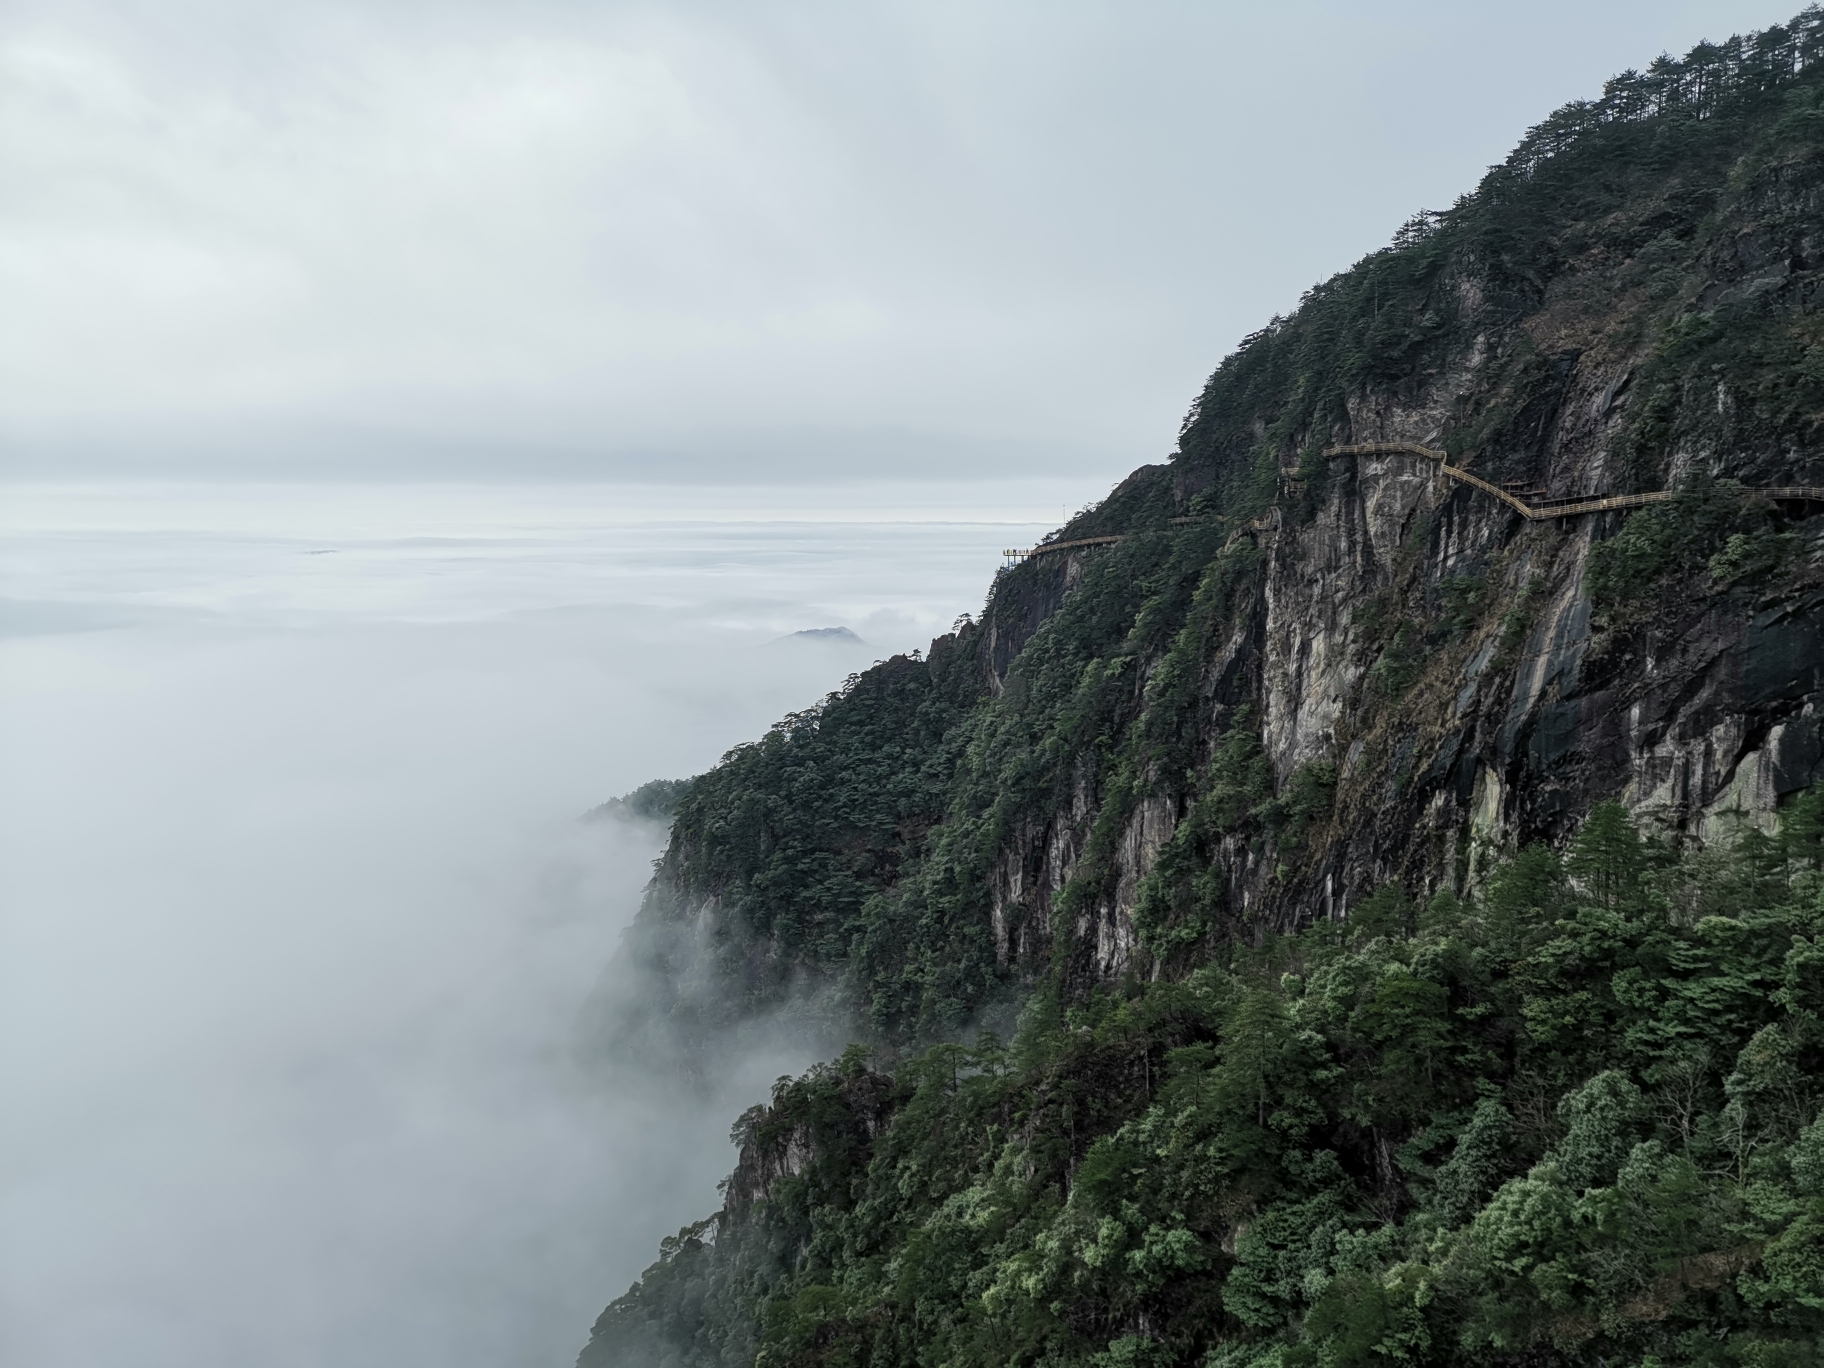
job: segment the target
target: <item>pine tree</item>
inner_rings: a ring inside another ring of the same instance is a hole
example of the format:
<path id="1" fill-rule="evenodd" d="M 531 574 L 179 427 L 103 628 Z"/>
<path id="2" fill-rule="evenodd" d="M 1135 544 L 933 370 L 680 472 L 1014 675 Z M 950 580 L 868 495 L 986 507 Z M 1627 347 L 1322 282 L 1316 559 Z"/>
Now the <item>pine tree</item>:
<path id="1" fill-rule="evenodd" d="M 1642 879 L 1647 867 L 1647 854 L 1634 823 L 1623 805 L 1614 799 L 1596 804 L 1573 842 L 1565 867 L 1593 904 L 1611 911 L 1625 911 L 1638 902 Z"/>

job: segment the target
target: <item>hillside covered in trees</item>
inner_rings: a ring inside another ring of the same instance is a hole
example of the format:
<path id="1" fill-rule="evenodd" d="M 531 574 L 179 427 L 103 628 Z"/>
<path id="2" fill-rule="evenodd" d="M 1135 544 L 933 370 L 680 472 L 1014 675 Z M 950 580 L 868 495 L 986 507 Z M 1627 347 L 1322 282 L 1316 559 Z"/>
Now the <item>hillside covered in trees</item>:
<path id="1" fill-rule="evenodd" d="M 1144 467 L 1052 538 L 1122 540 L 1038 555 L 1000 574 L 979 621 L 869 671 L 676 792 L 671 845 L 588 1026 L 599 1053 L 690 1071 L 760 1018 L 858 1042 L 742 1119 L 723 1211 L 680 1233 L 595 1327 L 583 1368 L 833 1365 L 1812 1364 L 1824 1324 L 1824 899 L 1818 782 L 1824 774 L 1824 504 L 1754 489 L 1824 485 L 1824 25 L 1815 7 L 1787 25 L 1659 62 L 1548 118 L 1473 192 L 1310 294 L 1222 362 L 1191 411 L 1169 464 Z M 1413 456 L 1326 454 L 1360 442 L 1418 443 L 1529 499 L 1666 489 L 1676 496 L 1638 511 L 1535 521 Z"/>
<path id="2" fill-rule="evenodd" d="M 1824 1324 L 1824 887 L 1817 800 L 1791 808 L 1783 840 L 1748 835 L 1728 853 L 1673 858 L 1640 838 L 1618 803 L 1598 807 L 1564 858 L 1536 845 L 1502 866 L 1470 901 L 1444 892 L 1421 907 L 1390 883 L 1348 919 L 1242 946 L 1182 977 L 1066 1003 L 1053 992 L 1035 998 L 1011 1043 L 940 1044 L 881 1073 L 864 1048 L 791 1081 L 736 1126 L 743 1153 L 723 1213 L 668 1240 L 660 1262 L 599 1321 L 582 1364 L 1216 1365 L 1526 1362 L 1815 1364 Z"/>

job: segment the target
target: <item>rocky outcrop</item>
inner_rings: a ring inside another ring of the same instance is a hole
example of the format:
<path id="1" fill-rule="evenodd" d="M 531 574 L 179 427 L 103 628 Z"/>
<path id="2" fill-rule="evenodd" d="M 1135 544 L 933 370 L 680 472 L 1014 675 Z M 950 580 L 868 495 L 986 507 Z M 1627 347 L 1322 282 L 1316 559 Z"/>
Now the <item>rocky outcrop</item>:
<path id="1" fill-rule="evenodd" d="M 1619 795 L 1651 829 L 1674 841 L 1727 839 L 1745 823 L 1771 830 L 1780 799 L 1824 776 L 1824 591 L 1814 587 L 1824 520 L 1788 508 L 1805 568 L 1752 592 L 1722 591 L 1633 623 L 1599 624 L 1587 582 L 1591 548 L 1622 530 L 1629 512 L 1530 523 L 1490 496 L 1444 478 L 1433 463 L 1406 455 L 1344 458 L 1320 474 L 1322 494 L 1302 520 L 1280 498 L 1259 538 L 1267 554 L 1253 628 L 1206 662 L 1206 689 L 1240 673 L 1278 789 L 1305 765 L 1337 765 L 1336 808 L 1324 834 L 1289 868 L 1249 843 L 1231 843 L 1234 904 L 1283 925 L 1344 916 L 1351 902 L 1393 877 L 1420 895 L 1473 882 L 1492 856 L 1532 841 L 1563 842 L 1595 801 Z M 1601 364 L 1601 337 L 1561 353 L 1530 398 L 1523 448 L 1470 453 L 1464 462 L 1562 494 L 1612 489 L 1611 458 L 1623 425 L 1633 357 Z M 1017 832 L 996 867 L 993 903 L 997 950 L 1006 957 L 1030 956 L 1098 813 L 1097 796 L 1079 783 L 1066 810 Z M 1186 805 L 1167 789 L 1137 806 L 1113 852 L 1112 892 L 1072 928 L 1105 978 L 1133 968 L 1137 892 Z M 1359 394 L 1330 440 L 1445 443 L 1453 415 L 1495 352 L 1479 331 L 1456 363 L 1411 397 Z M 1368 608 L 1424 622 L 1452 582 L 1476 585 L 1478 617 L 1467 629 L 1425 642 L 1406 696 L 1395 706 L 1375 697 L 1389 632 Z M 1084 550 L 1031 571 L 1048 589 L 1019 588 L 1026 601 L 1063 602 L 1097 552 Z M 1752 477 L 1760 462 L 1686 451 L 1668 456 L 1667 472 Z M 1207 745 L 1233 708 L 1213 707 Z"/>
<path id="2" fill-rule="evenodd" d="M 782 1181 L 801 1175 L 815 1159 L 827 1163 L 848 1153 L 864 1154 L 905 1099 L 905 1089 L 888 1076 L 851 1061 L 845 1065 L 819 1066 L 800 1079 L 781 1079 L 771 1104 L 753 1107 L 738 1120 L 732 1133 L 738 1147 L 737 1165 L 724 1184 L 724 1219 L 739 1219 L 751 1205 L 772 1198 Z"/>

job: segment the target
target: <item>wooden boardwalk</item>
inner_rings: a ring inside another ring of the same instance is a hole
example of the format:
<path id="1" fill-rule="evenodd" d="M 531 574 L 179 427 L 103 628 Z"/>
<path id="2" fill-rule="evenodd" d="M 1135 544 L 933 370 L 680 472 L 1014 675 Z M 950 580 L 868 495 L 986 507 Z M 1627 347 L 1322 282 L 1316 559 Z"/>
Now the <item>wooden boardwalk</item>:
<path id="1" fill-rule="evenodd" d="M 1018 562 L 1041 555 L 1060 551 L 1114 544 L 1125 539 L 1125 534 L 1115 534 L 1074 539 L 1060 542 L 1044 543 L 1031 548 L 1005 549 L 1002 554 L 1011 562 Z M 1204 520 L 1197 517 L 1176 517 L 1168 520 L 1168 525 L 1179 526 L 1196 523 Z"/>
<path id="2" fill-rule="evenodd" d="M 1529 521 L 1540 521 L 1640 507 L 1673 499 L 1678 492 L 1665 490 L 1634 494 L 1552 500 L 1523 497 L 1499 487 L 1462 468 L 1450 464 L 1448 452 L 1408 442 L 1376 442 L 1333 446 L 1322 453 L 1329 460 L 1347 456 L 1414 455 L 1437 463 L 1444 475 L 1499 499 Z M 1103 535 L 1042 544 L 1028 548 L 1003 550 L 1010 565 L 1045 554 L 1115 544 L 1125 539 L 1123 535 Z M 1728 492 L 1783 500 L 1799 500 L 1824 503 L 1824 486 L 1782 486 L 1778 487 L 1741 487 Z M 1271 530 L 1271 519 L 1257 519 L 1237 529 L 1225 544 L 1225 549 L 1243 535 Z M 1170 525 L 1178 526 L 1202 521 L 1191 516 L 1169 519 Z M 1285 478 L 1295 478 L 1295 471 L 1280 471 Z"/>
<path id="3" fill-rule="evenodd" d="M 1032 548 L 1016 549 L 1005 549 L 1002 554 L 1011 561 L 1019 561 L 1054 552 L 1117 543 L 1125 539 L 1123 535 L 1105 535 L 1044 544 Z"/>
<path id="4" fill-rule="evenodd" d="M 1639 507 L 1673 499 L 1677 492 L 1668 490 L 1585 499 L 1530 501 L 1498 487 L 1461 468 L 1450 464 L 1447 452 L 1408 442 L 1378 442 L 1334 446 L 1323 451 L 1326 458 L 1404 454 L 1417 456 L 1436 462 L 1447 477 L 1477 488 L 1509 505 L 1526 519 L 1538 521 Z M 1781 499 L 1824 502 L 1824 487 L 1806 486 L 1742 487 L 1738 493 Z"/>

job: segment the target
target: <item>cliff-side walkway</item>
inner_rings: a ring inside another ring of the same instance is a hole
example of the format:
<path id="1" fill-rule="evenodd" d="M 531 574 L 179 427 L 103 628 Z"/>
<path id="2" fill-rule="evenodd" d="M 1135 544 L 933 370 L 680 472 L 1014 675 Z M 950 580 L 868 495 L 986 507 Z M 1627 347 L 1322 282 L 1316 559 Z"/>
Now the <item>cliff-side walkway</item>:
<path id="1" fill-rule="evenodd" d="M 1501 488 L 1460 467 L 1451 465 L 1448 452 L 1408 442 L 1375 442 L 1332 446 L 1322 453 L 1327 460 L 1347 456 L 1412 455 L 1436 462 L 1444 475 L 1495 497 L 1531 522 L 1639 507 L 1675 498 L 1679 491 L 1667 490 L 1589 498 L 1578 496 L 1555 499 Z M 1006 549 L 1003 554 L 1011 564 L 1049 553 L 1119 543 L 1123 535 L 1104 535 L 1042 544 L 1030 548 Z M 1740 495 L 1754 494 L 1777 500 L 1798 500 L 1824 503 L 1824 486 L 1739 486 L 1728 491 Z M 1268 529 L 1268 520 L 1259 519 L 1238 530 L 1236 535 Z M 1195 518 L 1173 518 L 1170 523 L 1177 526 L 1201 520 Z"/>
<path id="2" fill-rule="evenodd" d="M 1438 463 L 1444 475 L 1478 489 L 1506 503 L 1528 520 L 1544 520 L 1637 507 L 1673 499 L 1678 491 L 1667 490 L 1589 498 L 1580 496 L 1556 500 L 1524 496 L 1499 487 L 1449 462 L 1448 452 L 1408 442 L 1376 442 L 1334 446 L 1323 451 L 1326 458 L 1404 454 L 1418 456 Z M 1767 498 L 1824 502 L 1824 486 L 1743 487 L 1733 493 L 1762 495 Z"/>

